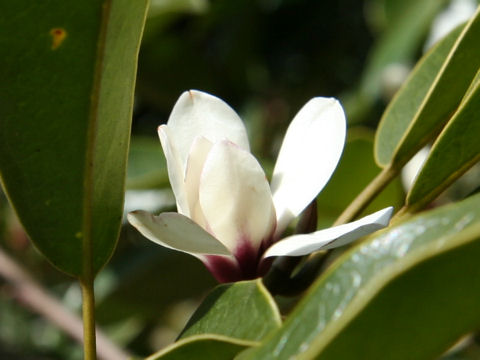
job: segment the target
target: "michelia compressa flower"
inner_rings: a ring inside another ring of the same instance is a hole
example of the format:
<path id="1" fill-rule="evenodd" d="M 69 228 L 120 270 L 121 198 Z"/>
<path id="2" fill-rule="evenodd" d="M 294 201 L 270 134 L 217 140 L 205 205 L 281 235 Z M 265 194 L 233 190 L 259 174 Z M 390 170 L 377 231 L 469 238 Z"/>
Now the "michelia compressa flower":
<path id="1" fill-rule="evenodd" d="M 158 132 L 167 162 L 169 178 L 176 200 L 178 213 L 168 212 L 156 216 L 140 210 L 129 213 L 128 219 L 145 237 L 165 247 L 188 253 L 200 259 L 220 282 L 227 282 L 253 278 L 263 275 L 269 264 L 268 258 L 278 256 L 303 256 L 319 250 L 338 247 L 386 226 L 392 214 L 392 207 L 382 210 L 354 222 L 306 234 L 293 235 L 280 240 L 282 234 L 291 221 L 301 213 L 327 183 L 339 160 L 344 146 L 346 127 L 344 112 L 338 101 L 332 98 L 314 97 L 300 110 L 291 123 L 283 140 L 270 185 L 261 166 L 249 150 L 249 144 L 244 124 L 234 110 L 217 97 L 198 91 L 189 91 L 183 93 L 175 104 L 167 124 L 159 127 Z"/>

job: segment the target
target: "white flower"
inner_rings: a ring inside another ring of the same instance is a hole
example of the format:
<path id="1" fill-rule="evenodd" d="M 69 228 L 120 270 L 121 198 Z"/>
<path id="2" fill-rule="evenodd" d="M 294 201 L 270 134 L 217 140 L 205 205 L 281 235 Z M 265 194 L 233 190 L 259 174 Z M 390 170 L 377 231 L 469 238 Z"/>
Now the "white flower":
<path id="1" fill-rule="evenodd" d="M 357 221 L 308 234 L 293 235 L 278 241 L 286 228 L 318 194 L 328 181 L 338 162 L 344 146 L 346 124 L 343 108 L 334 98 L 313 98 L 298 112 L 287 130 L 274 170 L 270 186 L 261 165 L 249 151 L 249 144 L 244 124 L 234 110 L 217 97 L 198 91 L 190 91 L 182 94 L 173 109 L 167 124 L 159 127 L 158 131 L 167 162 L 169 177 L 176 200 L 178 213 L 161 213 L 158 217 L 144 211 L 134 211 L 128 215 L 129 221 L 147 238 L 165 247 L 188 253 L 200 259 L 220 282 L 226 282 L 254 278 L 263 274 L 270 262 L 263 260 L 275 256 L 303 256 L 319 250 L 341 246 L 387 225 L 392 213 L 392 208 L 387 208 Z"/>

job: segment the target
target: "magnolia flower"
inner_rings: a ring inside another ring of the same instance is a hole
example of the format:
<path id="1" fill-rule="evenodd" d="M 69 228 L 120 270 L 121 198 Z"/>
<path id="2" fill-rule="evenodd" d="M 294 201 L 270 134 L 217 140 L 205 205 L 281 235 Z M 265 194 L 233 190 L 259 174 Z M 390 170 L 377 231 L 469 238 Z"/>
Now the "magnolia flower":
<path id="1" fill-rule="evenodd" d="M 176 200 L 178 213 L 168 212 L 155 216 L 147 212 L 138 210 L 130 213 L 127 218 L 145 237 L 165 247 L 187 253 L 199 258 L 220 282 L 227 282 L 253 278 L 263 275 L 269 264 L 268 258 L 279 256 L 303 256 L 319 250 L 339 247 L 386 226 L 392 214 L 392 208 L 387 208 L 354 222 L 307 234 L 292 235 L 280 240 L 282 234 L 293 219 L 298 216 L 317 195 L 328 181 L 338 162 L 344 146 L 346 127 L 344 112 L 338 101 L 332 98 L 312 98 L 297 114 L 287 130 L 274 170 L 270 185 L 262 168 L 249 149 L 249 144 L 244 124 L 234 110 L 217 97 L 198 91 L 183 92 L 175 105 L 167 124 L 159 127 L 158 132 L 167 162 L 169 178 Z"/>

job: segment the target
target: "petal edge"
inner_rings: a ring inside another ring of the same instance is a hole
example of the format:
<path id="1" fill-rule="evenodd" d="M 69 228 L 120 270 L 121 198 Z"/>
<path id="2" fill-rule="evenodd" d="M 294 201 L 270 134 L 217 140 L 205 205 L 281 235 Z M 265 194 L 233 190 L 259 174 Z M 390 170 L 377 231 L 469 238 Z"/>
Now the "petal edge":
<path id="1" fill-rule="evenodd" d="M 393 207 L 388 207 L 358 220 L 350 223 L 337 226 L 317 231 L 310 234 L 303 234 L 290 236 L 272 245 L 265 253 L 263 257 L 265 258 L 273 256 L 304 256 L 316 251 L 330 249 L 342 246 L 352 242 L 359 238 L 381 229 L 387 226 L 393 213 Z"/>
<path id="2" fill-rule="evenodd" d="M 219 241 L 186 216 L 176 213 L 163 213 L 158 216 L 155 216 L 145 211 L 138 210 L 128 214 L 128 220 L 140 233 L 150 240 L 158 244 L 171 249 L 187 253 L 198 257 L 198 255 L 231 255 L 228 249 Z"/>
<path id="3" fill-rule="evenodd" d="M 318 194 L 329 180 L 338 163 L 344 146 L 346 131 L 346 121 L 343 109 L 337 99 L 318 97 L 312 99 L 304 105 L 294 118 L 287 130 L 275 166 L 271 184 L 273 199 L 277 213 L 277 235 L 281 234 L 291 220 L 297 216 Z"/>

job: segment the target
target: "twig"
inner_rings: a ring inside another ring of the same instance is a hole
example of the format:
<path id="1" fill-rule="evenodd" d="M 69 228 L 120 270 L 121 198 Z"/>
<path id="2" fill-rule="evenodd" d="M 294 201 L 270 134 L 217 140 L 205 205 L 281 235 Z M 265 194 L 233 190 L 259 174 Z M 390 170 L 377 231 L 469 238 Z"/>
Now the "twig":
<path id="1" fill-rule="evenodd" d="M 83 328 L 82 321 L 77 315 L 65 308 L 63 304 L 39 285 L 18 263 L 0 248 L 0 275 L 11 285 L 14 297 L 21 303 L 33 311 L 39 314 L 58 327 L 80 344 L 83 344 Z M 97 328 L 97 351 L 99 359 L 106 360 L 126 360 L 132 356 L 114 344 Z"/>

